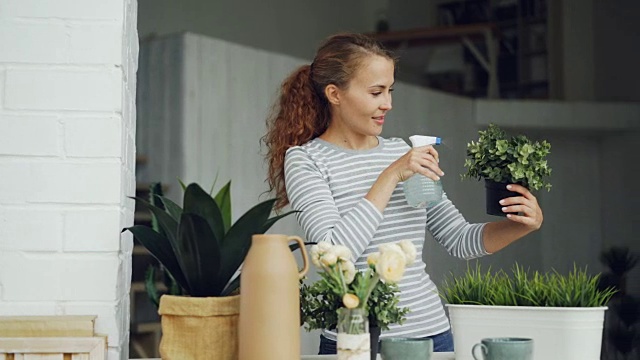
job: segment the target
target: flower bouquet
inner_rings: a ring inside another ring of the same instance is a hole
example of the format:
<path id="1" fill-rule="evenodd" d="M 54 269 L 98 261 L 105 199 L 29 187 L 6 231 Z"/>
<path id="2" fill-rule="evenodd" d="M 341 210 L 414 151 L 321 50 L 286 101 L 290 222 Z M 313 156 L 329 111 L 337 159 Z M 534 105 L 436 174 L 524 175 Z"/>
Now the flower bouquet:
<path id="1" fill-rule="evenodd" d="M 357 271 L 351 259 L 352 255 L 348 247 L 322 242 L 311 247 L 310 254 L 313 264 L 320 269 L 319 274 L 322 279 L 309 286 L 302 283 L 301 292 L 301 318 L 307 330 L 318 329 L 335 329 L 338 333 L 338 359 L 368 359 L 377 353 L 377 346 L 380 330 L 385 330 L 393 323 L 402 323 L 409 309 L 398 307 L 398 297 L 399 289 L 396 283 L 403 277 L 406 266 L 414 263 L 417 253 L 415 247 L 409 240 L 381 245 L 378 252 L 370 254 L 367 259 L 368 267 L 363 271 Z M 372 340 L 369 335 L 371 325 Z"/>

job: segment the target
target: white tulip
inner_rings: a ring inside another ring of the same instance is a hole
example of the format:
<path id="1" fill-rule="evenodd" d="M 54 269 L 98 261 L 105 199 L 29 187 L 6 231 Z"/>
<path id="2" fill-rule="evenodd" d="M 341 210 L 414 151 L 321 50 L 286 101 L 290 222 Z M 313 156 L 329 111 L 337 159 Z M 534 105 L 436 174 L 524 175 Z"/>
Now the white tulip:
<path id="1" fill-rule="evenodd" d="M 379 246 L 379 250 L 381 254 L 385 253 L 386 252 L 396 252 L 403 255 L 404 257 L 404 252 L 400 246 L 396 243 L 387 243 Z"/>
<path id="2" fill-rule="evenodd" d="M 406 257 L 402 251 L 387 251 L 381 252 L 381 253 L 376 266 L 376 271 L 382 280 L 389 283 L 396 283 L 401 279 L 404 273 L 406 265 Z"/>
<path id="3" fill-rule="evenodd" d="M 352 283 L 354 279 L 356 274 L 356 270 L 354 265 L 353 262 L 349 261 L 343 261 L 339 263 L 342 271 L 345 281 L 346 284 L 350 284 Z"/>
<path id="4" fill-rule="evenodd" d="M 332 247 L 331 251 L 333 251 L 340 260 L 351 260 L 352 254 L 350 250 L 346 246 L 342 245 L 336 245 Z"/>
<path id="5" fill-rule="evenodd" d="M 318 246 L 317 245 L 313 245 L 310 249 L 310 254 L 311 260 L 314 265 L 319 268 L 321 267 L 320 258 L 320 250 Z"/>
<path id="6" fill-rule="evenodd" d="M 369 266 L 375 266 L 377 263 L 380 256 L 380 252 L 370 253 L 367 259 L 367 262 Z"/>
<path id="7" fill-rule="evenodd" d="M 332 252 L 327 252 L 321 256 L 320 261 L 324 266 L 329 267 L 333 266 L 336 264 L 337 260 L 337 256 Z"/>
<path id="8" fill-rule="evenodd" d="M 406 265 L 410 265 L 414 263 L 417 255 L 417 251 L 416 248 L 413 243 L 409 240 L 403 240 L 398 243 L 398 244 L 403 251 L 405 255 L 406 259 Z"/>
<path id="9" fill-rule="evenodd" d="M 326 241 L 320 241 L 317 245 L 321 255 L 328 251 L 332 246 L 330 242 Z"/>

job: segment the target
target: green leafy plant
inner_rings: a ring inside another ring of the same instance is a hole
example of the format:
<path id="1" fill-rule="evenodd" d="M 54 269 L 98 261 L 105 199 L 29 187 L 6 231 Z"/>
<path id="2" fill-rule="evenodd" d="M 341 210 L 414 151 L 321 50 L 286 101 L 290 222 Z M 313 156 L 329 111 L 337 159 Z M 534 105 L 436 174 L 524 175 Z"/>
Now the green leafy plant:
<path id="1" fill-rule="evenodd" d="M 574 265 L 574 269 L 566 275 L 562 275 L 555 271 L 544 273 L 526 271 L 523 267 L 516 264 L 512 270 L 511 276 L 503 271 L 493 272 L 489 269 L 483 272 L 478 262 L 475 269 L 469 267 L 464 275 L 456 277 L 452 274 L 444 281 L 440 291 L 441 297 L 450 304 L 489 305 L 516 306 L 569 307 L 596 307 L 605 306 L 615 292 L 614 288 L 600 289 L 598 285 L 600 275 L 588 276 L 586 268 L 580 269 Z"/>
<path id="2" fill-rule="evenodd" d="M 543 187 L 550 191 L 551 185 L 545 178 L 551 175 L 551 169 L 548 165 L 546 158 L 550 151 L 551 146 L 547 141 L 533 142 L 524 135 L 513 136 L 509 138 L 503 130 L 494 124 L 490 124 L 487 130 L 479 131 L 479 140 L 468 143 L 467 148 L 467 158 L 464 165 L 467 169 L 466 173 L 462 174 L 462 178 L 474 178 L 478 180 L 485 179 L 500 183 L 516 183 L 532 190 L 537 190 Z"/>
<path id="3" fill-rule="evenodd" d="M 209 297 L 228 296 L 238 291 L 240 279 L 236 274 L 250 247 L 252 235 L 264 233 L 278 220 L 292 213 L 288 212 L 274 217 L 269 217 L 276 199 L 267 200 L 258 204 L 249 210 L 232 225 L 231 218 L 231 183 L 229 182 L 214 196 L 206 192 L 197 184 L 182 185 L 184 190 L 183 208 L 164 196 L 153 194 L 151 203 L 136 197 L 136 204 L 149 210 L 152 214 L 152 226 L 136 225 L 122 230 L 131 232 L 134 236 L 160 263 L 169 277 L 173 279 L 178 288 L 170 291 L 180 294 L 196 297 Z M 147 288 L 153 291 L 155 274 L 147 274 Z"/>

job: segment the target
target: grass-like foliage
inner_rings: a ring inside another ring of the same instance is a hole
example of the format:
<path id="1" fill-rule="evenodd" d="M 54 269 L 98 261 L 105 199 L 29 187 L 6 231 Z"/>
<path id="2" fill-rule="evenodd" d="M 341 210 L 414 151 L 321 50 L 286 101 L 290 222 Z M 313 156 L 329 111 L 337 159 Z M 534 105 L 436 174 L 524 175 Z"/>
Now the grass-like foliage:
<path id="1" fill-rule="evenodd" d="M 563 307 L 596 307 L 605 306 L 616 291 L 612 287 L 602 290 L 598 288 L 599 279 L 600 275 L 588 275 L 586 267 L 582 269 L 574 265 L 574 269 L 565 275 L 559 274 L 556 270 L 545 273 L 526 271 L 523 266 L 515 264 L 510 275 L 503 271 L 492 272 L 490 268 L 484 272 L 478 262 L 474 268 L 469 267 L 464 275 L 456 277 L 452 274 L 444 281 L 440 291 L 441 297 L 450 304 L 487 305 L 518 306 Z"/>

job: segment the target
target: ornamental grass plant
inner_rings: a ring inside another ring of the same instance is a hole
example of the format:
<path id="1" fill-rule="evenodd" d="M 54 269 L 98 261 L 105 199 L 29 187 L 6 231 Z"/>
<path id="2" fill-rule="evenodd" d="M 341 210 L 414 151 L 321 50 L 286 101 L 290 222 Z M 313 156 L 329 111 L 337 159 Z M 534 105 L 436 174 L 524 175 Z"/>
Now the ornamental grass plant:
<path id="1" fill-rule="evenodd" d="M 582 269 L 574 265 L 574 269 L 565 275 L 561 274 L 554 270 L 546 273 L 525 270 L 523 266 L 515 264 L 510 274 L 503 271 L 492 272 L 490 268 L 484 272 L 478 262 L 474 268 L 469 267 L 463 276 L 456 277 L 452 274 L 447 277 L 440 288 L 440 295 L 448 304 L 549 307 L 604 307 L 616 291 L 612 288 L 598 289 L 600 274 L 594 275 L 588 275 L 586 267 Z"/>

